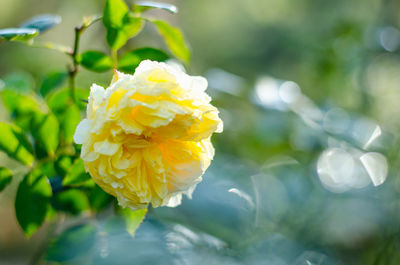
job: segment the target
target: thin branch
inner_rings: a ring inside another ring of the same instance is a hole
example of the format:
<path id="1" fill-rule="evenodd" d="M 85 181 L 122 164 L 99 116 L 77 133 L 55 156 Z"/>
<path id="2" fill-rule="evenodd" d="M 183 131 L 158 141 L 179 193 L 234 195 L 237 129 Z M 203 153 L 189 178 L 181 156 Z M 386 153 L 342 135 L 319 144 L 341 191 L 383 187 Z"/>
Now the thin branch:
<path id="1" fill-rule="evenodd" d="M 101 20 L 103 16 L 96 16 L 98 17 L 90 18 L 86 18 L 82 24 L 82 25 L 75 27 L 74 32 L 75 30 L 75 35 L 73 48 L 72 53 L 68 54 L 71 56 L 73 62 L 69 69 L 69 82 L 70 92 L 71 98 L 74 103 L 76 103 L 76 92 L 75 79 L 78 72 L 80 63 L 79 62 L 79 48 L 80 38 L 82 34 L 85 30 L 96 22 Z"/>
<path id="2" fill-rule="evenodd" d="M 77 73 L 79 69 L 79 62 L 78 58 L 79 50 L 79 46 L 80 38 L 81 34 L 85 28 L 84 26 L 79 26 L 81 27 L 75 27 L 75 35 L 74 42 L 73 51 L 71 55 L 73 62 L 72 66 L 70 67 L 69 74 L 69 83 L 71 98 L 73 102 L 76 102 L 75 87 L 75 78 Z"/>

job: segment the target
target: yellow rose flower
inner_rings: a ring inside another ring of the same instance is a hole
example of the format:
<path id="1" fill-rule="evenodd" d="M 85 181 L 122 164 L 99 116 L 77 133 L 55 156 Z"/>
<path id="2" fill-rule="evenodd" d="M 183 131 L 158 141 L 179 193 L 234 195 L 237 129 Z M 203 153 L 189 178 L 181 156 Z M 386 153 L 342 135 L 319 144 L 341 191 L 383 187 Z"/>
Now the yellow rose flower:
<path id="1" fill-rule="evenodd" d="M 166 64 L 145 60 L 139 65 L 133 76 L 116 72 L 110 86 L 105 89 L 95 84 L 92 85 L 87 108 L 87 118 L 81 121 L 76 130 L 73 140 L 78 144 L 82 144 L 81 157 L 84 161 L 85 167 L 96 183 L 109 193 L 116 197 L 121 206 L 135 209 L 146 208 L 150 202 L 153 207 L 180 205 L 182 194 L 190 195 L 213 159 L 214 151 L 210 138 L 213 132 L 222 132 L 222 122 L 218 116 L 218 110 L 210 104 L 210 98 L 205 92 L 208 83 L 204 77 L 190 76 L 179 69 Z"/>

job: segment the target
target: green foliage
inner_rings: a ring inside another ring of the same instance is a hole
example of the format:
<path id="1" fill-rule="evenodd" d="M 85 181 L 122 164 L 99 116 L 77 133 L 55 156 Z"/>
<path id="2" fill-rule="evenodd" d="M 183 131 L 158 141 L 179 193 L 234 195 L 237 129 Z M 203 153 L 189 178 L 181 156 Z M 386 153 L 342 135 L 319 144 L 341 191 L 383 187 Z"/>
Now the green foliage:
<path id="1" fill-rule="evenodd" d="M 11 41 L 27 41 L 39 34 L 38 30 L 30 28 L 8 28 L 6 29 L 0 29 L 0 41 L 4 40 Z"/>
<path id="2" fill-rule="evenodd" d="M 106 36 L 107 42 L 112 49 L 117 50 L 124 46 L 127 41 L 139 33 L 144 25 L 144 21 L 139 17 L 135 17 L 130 13 L 129 9 L 125 3 L 121 0 L 107 0 L 104 11 L 103 16 L 103 23 L 105 26 L 107 31 Z"/>
<path id="3" fill-rule="evenodd" d="M 104 209 L 105 208 L 112 202 L 113 198 L 112 196 L 105 192 L 96 184 L 92 190 L 89 195 L 89 200 L 91 207 L 93 211 L 98 212 Z"/>
<path id="4" fill-rule="evenodd" d="M 73 162 L 72 158 L 70 156 L 64 155 L 62 155 L 58 157 L 54 164 L 55 164 L 55 169 L 58 175 L 59 174 L 61 176 L 65 176 L 68 171 L 70 168 Z"/>
<path id="5" fill-rule="evenodd" d="M 103 72 L 111 69 L 112 67 L 112 61 L 110 57 L 103 53 L 98 51 L 86 51 L 80 55 L 80 62 L 82 66 L 89 70 L 96 72 Z"/>
<path id="6" fill-rule="evenodd" d="M 52 198 L 51 203 L 53 207 L 57 210 L 69 213 L 73 215 L 77 215 L 81 213 L 81 212 L 89 209 L 89 202 L 87 196 L 83 191 L 75 189 L 70 189 L 68 190 L 62 191 L 55 194 Z"/>
<path id="7" fill-rule="evenodd" d="M 1 134 L 0 141 L 0 150 L 8 154 L 8 156 L 23 163 L 24 165 L 32 166 L 34 159 L 32 152 L 32 147 L 26 137 L 18 126 L 1 122 L 0 123 L 0 130 Z"/>
<path id="8" fill-rule="evenodd" d="M 140 64 L 140 62 L 147 59 L 155 61 L 164 61 L 168 59 L 169 57 L 166 53 L 158 49 L 153 48 L 149 47 L 145 47 L 145 48 L 136 49 L 129 52 L 123 55 L 121 59 L 119 60 L 118 69 L 125 72 L 126 73 L 133 73 L 138 65 Z"/>
<path id="9" fill-rule="evenodd" d="M 25 165 L 28 172 L 19 185 L 15 202 L 15 210 L 18 222 L 28 238 L 37 230 L 46 218 L 55 216 L 60 211 L 76 215 L 85 211 L 100 212 L 112 203 L 115 199 L 99 187 L 85 171 L 84 162 L 79 158 L 80 146 L 73 144 L 73 136 L 82 116 L 82 112 L 86 109 L 89 90 L 76 87 L 76 77 L 79 72 L 80 66 L 92 72 L 104 72 L 115 68 L 128 73 L 133 73 L 142 60 L 166 61 L 169 57 L 164 51 L 150 47 L 130 49 L 119 58 L 117 52 L 132 38 L 140 33 L 146 21 L 150 21 L 154 23 L 173 54 L 184 62 L 189 63 L 190 55 L 181 31 L 165 22 L 144 17 L 142 13 L 151 9 L 162 9 L 174 14 L 178 11 L 174 5 L 149 1 L 136 2 L 131 11 L 123 0 L 106 0 L 103 16 L 84 17 L 82 24 L 74 28 L 75 37 L 74 46 L 70 48 L 54 43 L 35 44 L 32 39 L 39 34 L 52 28 L 61 22 L 61 16 L 47 14 L 34 17 L 21 24 L 19 28 L 0 29 L 0 41 L 23 41 L 28 45 L 51 49 L 65 54 L 71 58 L 71 63 L 66 71 L 55 71 L 48 73 L 37 87 L 33 78 L 27 73 L 14 73 L 3 78 L 0 93 L 4 105 L 10 115 L 11 123 L 0 122 L 0 151 L 5 152 L 9 157 L 18 161 Z M 77 240 L 85 244 L 93 241 L 93 226 L 78 226 L 69 229 L 51 244 L 47 257 L 49 261 L 64 261 L 73 259 L 80 251 L 85 252 L 84 248 L 75 251 Z M 94 50 L 79 52 L 80 37 L 90 26 L 101 19 L 106 30 L 106 40 L 110 50 L 111 57 L 105 53 Z M 128 232 L 132 235 L 145 217 L 148 209 L 133 211 L 124 208 L 117 219 L 125 224 Z M 0 167 L 0 192 L 12 181 L 12 173 L 6 168 Z M 69 245 L 73 252 L 67 251 Z"/>
<path id="10" fill-rule="evenodd" d="M 96 228 L 91 225 L 77 225 L 67 229 L 55 240 L 51 243 L 47 251 L 46 259 L 47 261 L 62 262 L 69 261 L 82 255 L 90 251 L 94 245 L 96 240 Z"/>
<path id="11" fill-rule="evenodd" d="M 68 171 L 63 181 L 63 185 L 79 185 L 85 183 L 88 179 L 89 181 L 90 177 L 85 171 L 84 164 L 82 159 L 76 159 Z"/>
<path id="12" fill-rule="evenodd" d="M 25 131 L 30 131 L 31 121 L 35 113 L 41 112 L 41 106 L 40 102 L 38 98 L 31 90 L 29 79 L 19 79 L 15 78 L 13 82 L 7 82 L 6 88 L 1 93 L 1 97 L 3 100 L 5 106 L 9 111 L 12 117 L 14 117 L 14 123 L 20 127 Z"/>
<path id="13" fill-rule="evenodd" d="M 53 72 L 49 74 L 44 78 L 42 83 L 40 87 L 40 94 L 44 97 L 50 92 L 55 89 L 62 85 L 67 78 L 68 76 L 69 75 L 65 72 Z"/>
<path id="14" fill-rule="evenodd" d="M 134 3 L 133 7 L 133 11 L 139 13 L 141 13 L 154 8 L 161 9 L 169 12 L 173 14 L 177 13 L 178 12 L 178 8 L 174 5 L 166 3 L 155 2 L 151 1 L 138 1 Z"/>
<path id="15" fill-rule="evenodd" d="M 34 115 L 32 127 L 32 134 L 36 141 L 36 144 L 38 148 L 44 151 L 51 157 L 53 157 L 58 146 L 59 140 L 59 123 L 56 117 L 52 114 L 43 114 L 38 112 Z"/>
<path id="16" fill-rule="evenodd" d="M 125 222 L 128 233 L 134 236 L 136 230 L 143 221 L 147 213 L 147 208 L 145 209 L 136 210 L 134 211 L 129 208 L 119 208 L 119 211 Z"/>
<path id="17" fill-rule="evenodd" d="M 33 18 L 21 24 L 20 28 L 12 28 L 0 29 L 0 42 L 5 40 L 10 41 L 28 41 L 32 39 L 36 36 L 41 32 L 45 31 L 53 27 L 61 22 L 61 17 L 57 15 L 42 15 Z"/>
<path id="18" fill-rule="evenodd" d="M 46 98 L 46 102 L 49 108 L 54 114 L 58 116 L 62 114 L 67 107 L 71 100 L 70 96 L 70 92 L 68 88 L 64 88 L 64 89 L 57 90 L 49 94 Z"/>
<path id="19" fill-rule="evenodd" d="M 140 18 L 136 18 L 129 15 L 128 15 L 126 19 L 126 23 L 120 28 L 107 28 L 107 34 L 106 38 L 109 45 L 113 50 L 117 50 L 124 46 L 127 41 L 131 38 L 138 34 L 141 30 L 144 24 L 143 20 Z"/>
<path id="20" fill-rule="evenodd" d="M 71 61 L 65 68 L 64 77 L 50 74 L 38 88 L 30 76 L 23 73 L 0 77 L 0 91 L 6 111 L 2 118 L 17 126 L 30 147 L 34 163 L 27 163 L 49 180 L 53 191 L 45 219 L 60 212 L 83 215 L 72 220 L 69 215 L 63 225 L 78 221 L 93 222 L 95 227 L 80 226 L 69 229 L 50 245 L 48 260 L 70 264 L 174 264 L 178 263 L 261 264 L 268 262 L 282 264 L 399 264 L 400 254 L 398 200 L 399 190 L 398 169 L 400 165 L 398 134 L 399 126 L 397 97 L 399 90 L 399 4 L 395 1 L 256 1 L 222 1 L 184 1 L 185 11 L 181 18 L 196 37 L 200 64 L 193 68 L 199 70 L 217 66 L 258 79 L 256 83 L 216 69 L 207 72 L 213 102 L 221 108 L 225 128 L 223 134 L 214 136 L 212 140 L 219 152 L 192 200 L 184 200 L 181 207 L 152 209 L 145 228 L 132 239 L 122 232 L 128 223 L 132 234 L 140 217 L 129 219 L 133 213 L 126 208 L 127 222 L 121 215 L 111 220 L 113 197 L 85 177 L 73 176 L 70 184 L 65 185 L 79 156 L 80 147 L 72 142 L 73 130 L 79 115 L 84 116 L 88 91 L 89 83 L 104 83 L 111 73 L 106 73 L 93 80 L 85 70 L 81 76 L 79 70 L 86 65 L 78 57 L 81 50 L 47 43 L 28 35 L 0 36 L 0 41 L 24 39 L 31 40 L 23 43 L 49 48 L 63 52 Z M 149 39 L 128 43 L 123 32 L 126 17 L 138 17 L 147 23 L 146 10 L 165 9 L 168 4 L 145 1 L 125 1 L 135 3 L 132 13 L 122 7 L 121 24 L 108 28 L 114 46 L 129 43 L 119 53 L 104 51 L 113 57 L 112 67 L 131 73 L 141 60 L 154 55 L 142 55 L 137 45 L 152 44 Z M 39 76 L 44 63 L 53 64 L 46 56 L 36 56 L 37 49 L 28 48 L 32 53 L 20 52 L 23 42 L 14 49 L 9 42 L 2 51 L 3 72 L 25 67 Z M 49 155 L 33 136 L 34 115 L 55 115 L 60 125 L 59 142 L 53 158 Z M 369 181 L 360 159 L 365 152 L 382 152 L 387 158 L 389 174 L 385 183 L 379 187 L 362 187 Z M 85 19 L 76 29 L 92 50 L 103 45 L 96 39 L 88 39 L 84 36 L 86 28 L 102 18 L 92 17 Z M 343 150 L 339 158 L 332 151 L 325 172 L 315 169 L 321 161 L 320 153 L 331 148 Z M 337 186 L 341 183 L 358 185 L 346 191 L 328 192 L 322 184 Z M 381 134 L 375 142 L 368 130 L 359 124 L 366 119 L 377 126 L 375 132 Z M 0 169 L 0 188 L 7 185 L 11 178 L 8 171 Z M 369 138 L 372 144 L 365 150 L 358 138 Z M 5 254 L 3 263 L 22 263 Z M 116 229 L 99 230 L 113 221 Z M 17 6 L 5 4 L 1 11 L 7 12 Z M 340 172 L 327 177 L 328 171 L 334 171 L 339 164 Z M 23 165 L 12 172 L 33 170 Z M 272 76 L 295 81 L 301 89 L 292 82 L 276 79 Z M 31 211 L 32 205 L 24 205 L 23 211 Z M 78 260 L 87 254 L 93 256 L 87 260 Z M 73 26 L 65 35 L 73 35 Z M 95 31 L 89 36 L 102 36 Z M 31 264 L 43 264 L 32 259 Z M 12 14 L 10 22 L 18 19 Z M 2 247 L 2 254 L 9 249 Z M 257 75 L 269 75 L 259 79 Z"/>
<path id="21" fill-rule="evenodd" d="M 123 0 L 107 0 L 105 6 L 103 16 L 103 22 L 107 29 L 108 28 L 119 28 L 123 26 L 124 24 L 124 20 L 126 15 L 129 11 L 128 7 Z"/>
<path id="22" fill-rule="evenodd" d="M 3 82 L 4 80 L 4 89 L 9 90 L 16 92 L 29 92 L 33 90 L 35 85 L 32 76 L 25 72 L 16 72 L 8 75 L 4 77 Z"/>
<path id="23" fill-rule="evenodd" d="M 15 201 L 15 208 L 17 220 L 27 237 L 29 237 L 38 229 L 45 219 L 48 211 L 50 198 L 52 194 L 52 190 L 48 179 L 39 172 L 34 172 L 26 175 L 20 184 L 19 184 Z"/>
<path id="24" fill-rule="evenodd" d="M 31 115 L 35 113 L 36 112 L 40 111 L 40 105 L 38 101 L 35 97 L 35 96 L 29 93 L 28 94 L 24 94 L 12 91 L 13 90 L 5 90 L 1 92 L 2 98 L 4 102 L 5 107 L 10 111 L 12 115 L 16 116 L 16 117 L 24 115 Z"/>
<path id="25" fill-rule="evenodd" d="M 4 167 L 0 167 L 0 191 L 1 191 L 11 182 L 12 178 L 12 172 L 8 169 Z"/>
<path id="26" fill-rule="evenodd" d="M 70 144 L 74 143 L 73 142 L 73 137 L 75 130 L 81 119 L 81 116 L 80 111 L 77 105 L 75 104 L 70 104 L 72 105 L 68 106 L 64 113 L 64 115 L 63 119 L 61 123 L 61 126 L 63 133 L 65 143 Z"/>
<path id="27" fill-rule="evenodd" d="M 57 116 L 62 116 L 64 112 L 72 102 L 69 88 L 62 88 L 64 89 L 57 90 L 52 93 L 50 93 L 46 99 L 47 104 L 50 110 Z M 89 89 L 80 89 L 78 87 L 75 91 L 77 99 L 87 99 L 89 95 Z M 86 108 L 86 104 L 85 104 L 79 100 L 79 101 L 76 102 L 77 106 L 81 109 L 85 109 Z"/>
<path id="28" fill-rule="evenodd" d="M 35 170 L 39 170 L 42 174 L 51 180 L 53 177 L 57 175 L 56 169 L 55 168 L 54 161 L 50 160 L 51 161 L 45 161 L 40 163 L 40 165 L 37 165 L 35 169 Z"/>
<path id="29" fill-rule="evenodd" d="M 163 37 L 167 45 L 171 51 L 175 56 L 181 60 L 186 63 L 189 63 L 190 59 L 190 53 L 189 49 L 186 44 L 182 33 L 179 29 L 168 24 L 167 22 L 159 20 L 155 20 L 151 22 L 157 27 L 157 28 L 160 33 Z"/>

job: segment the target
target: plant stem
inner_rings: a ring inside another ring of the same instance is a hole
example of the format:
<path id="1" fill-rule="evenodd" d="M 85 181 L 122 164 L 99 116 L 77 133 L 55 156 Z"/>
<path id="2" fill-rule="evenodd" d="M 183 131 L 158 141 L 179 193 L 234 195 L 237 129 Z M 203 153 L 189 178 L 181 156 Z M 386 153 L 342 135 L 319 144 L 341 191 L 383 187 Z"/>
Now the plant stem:
<path id="1" fill-rule="evenodd" d="M 118 59 L 117 50 L 113 49 L 111 49 L 111 55 L 113 63 L 113 68 L 116 69 L 117 67 L 117 63 Z"/>
<path id="2" fill-rule="evenodd" d="M 79 47 L 80 36 L 83 29 L 82 25 L 81 27 L 75 27 L 75 37 L 73 50 L 73 54 L 72 54 L 74 66 L 76 68 L 78 64 L 78 58 L 77 58 Z"/>
<path id="3" fill-rule="evenodd" d="M 80 65 L 78 57 L 79 55 L 79 47 L 80 37 L 83 32 L 90 26 L 96 22 L 101 20 L 102 18 L 103 17 L 99 16 L 92 19 L 86 20 L 85 20 L 82 25 L 75 27 L 75 36 L 73 49 L 71 53 L 69 54 L 72 58 L 73 62 L 69 69 L 69 82 L 70 92 L 71 98 L 74 103 L 76 103 L 76 94 L 75 79 L 77 74 L 79 70 L 79 65 Z"/>
<path id="4" fill-rule="evenodd" d="M 76 70 L 72 68 L 72 69 L 69 70 L 69 80 L 70 96 L 71 98 L 74 103 L 76 102 L 75 93 L 75 82 Z"/>
<path id="5" fill-rule="evenodd" d="M 79 27 L 75 27 L 75 34 L 74 45 L 73 50 L 71 55 L 73 62 L 72 66 L 70 67 L 69 74 L 69 83 L 71 98 L 74 103 L 76 102 L 75 87 L 75 78 L 77 73 L 79 69 L 79 65 L 78 56 L 79 48 L 80 36 L 84 29 L 84 28 L 85 27 L 81 26 Z"/>
<path id="6" fill-rule="evenodd" d="M 73 52 L 71 48 L 71 47 L 66 46 L 50 42 L 46 42 L 42 43 L 28 43 L 26 44 L 34 48 L 43 48 L 48 49 L 62 53 L 70 56 Z"/>

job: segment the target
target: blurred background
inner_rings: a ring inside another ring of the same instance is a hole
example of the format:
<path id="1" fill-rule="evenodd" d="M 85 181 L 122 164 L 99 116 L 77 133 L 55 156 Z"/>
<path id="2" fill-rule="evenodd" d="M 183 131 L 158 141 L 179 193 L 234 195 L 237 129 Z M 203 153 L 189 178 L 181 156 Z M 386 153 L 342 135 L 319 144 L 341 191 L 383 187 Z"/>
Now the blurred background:
<path id="1" fill-rule="evenodd" d="M 193 75 L 204 75 L 209 81 L 208 93 L 213 97 L 213 104 L 220 109 L 225 128 L 223 133 L 212 137 L 217 152 L 214 161 L 190 200 L 185 197 L 180 207 L 151 209 L 133 240 L 116 221 L 111 223 L 109 210 L 97 217 L 95 229 L 80 229 L 62 239 L 64 251 L 69 253 L 62 264 L 223 264 L 314 265 L 337 264 L 400 264 L 400 185 L 399 181 L 400 107 L 400 2 L 395 0 L 296 0 L 179 0 L 166 2 L 176 4 L 180 11 L 176 16 L 162 11 L 150 11 L 150 15 L 164 18 L 184 31 L 192 50 L 192 62 L 188 72 Z M 38 42 L 50 40 L 65 45 L 72 45 L 73 27 L 80 24 L 84 15 L 101 14 L 104 2 L 100 0 L 0 0 L 0 28 L 12 27 L 35 15 L 49 13 L 61 15 L 63 23 L 38 38 Z M 39 260 L 49 242 L 70 224 L 92 222 L 87 216 L 67 217 L 63 225 L 50 235 L 51 224 L 44 225 L 29 241 L 25 238 L 16 221 L 13 202 L 22 173 L 0 196 L 0 264 L 47 264 Z M 6 85 L 23 85 L 37 89 L 46 74 L 53 71 L 64 70 L 69 62 L 69 57 L 49 50 L 30 47 L 17 43 L 0 43 L 0 77 Z M 101 23 L 97 23 L 83 35 L 81 50 L 96 49 L 108 52 L 104 39 L 105 33 Z M 140 35 L 129 42 L 128 49 L 153 45 L 164 48 L 163 42 L 149 24 Z M 109 83 L 112 73 L 94 74 L 82 69 L 77 80 L 79 87 L 87 89 L 94 82 L 104 86 Z M 14 165 L 4 154 L 0 154 L 0 165 Z M 10 117 L 0 104 L 0 120 L 6 120 Z"/>

